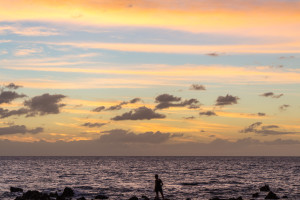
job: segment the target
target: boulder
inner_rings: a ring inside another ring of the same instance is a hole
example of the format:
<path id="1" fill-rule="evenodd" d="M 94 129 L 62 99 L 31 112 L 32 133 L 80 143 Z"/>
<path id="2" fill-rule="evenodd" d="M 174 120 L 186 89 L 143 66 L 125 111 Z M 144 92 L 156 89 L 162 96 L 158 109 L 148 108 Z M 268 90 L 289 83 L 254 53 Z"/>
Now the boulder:
<path id="1" fill-rule="evenodd" d="M 30 190 L 28 191 L 21 196 L 16 198 L 15 200 L 50 200 L 50 198 L 48 194 L 45 194 L 38 191 L 32 191 Z"/>
<path id="2" fill-rule="evenodd" d="M 270 191 L 265 198 L 266 199 L 280 199 L 276 194 L 271 191 Z"/>
<path id="3" fill-rule="evenodd" d="M 102 194 L 98 195 L 94 198 L 97 199 L 108 199 L 109 197 L 105 195 L 100 195 Z"/>
<path id="4" fill-rule="evenodd" d="M 14 193 L 15 192 L 23 192 L 23 189 L 22 188 L 14 187 L 10 187 L 10 192 Z"/>
<path id="5" fill-rule="evenodd" d="M 150 200 L 148 197 L 143 195 L 142 198 L 144 200 Z"/>
<path id="6" fill-rule="evenodd" d="M 266 185 L 262 187 L 261 186 L 260 191 L 269 192 L 270 190 L 270 189 L 269 185 L 265 184 Z"/>
<path id="7" fill-rule="evenodd" d="M 135 196 L 134 196 L 129 199 L 130 200 L 137 200 L 139 199 Z"/>
<path id="8" fill-rule="evenodd" d="M 255 193 L 253 194 L 252 195 L 253 198 L 258 198 L 259 197 L 259 193 Z"/>
<path id="9" fill-rule="evenodd" d="M 74 196 L 74 192 L 73 189 L 69 188 L 71 187 L 66 187 L 64 190 L 62 195 L 60 196 L 65 197 L 73 197 Z"/>

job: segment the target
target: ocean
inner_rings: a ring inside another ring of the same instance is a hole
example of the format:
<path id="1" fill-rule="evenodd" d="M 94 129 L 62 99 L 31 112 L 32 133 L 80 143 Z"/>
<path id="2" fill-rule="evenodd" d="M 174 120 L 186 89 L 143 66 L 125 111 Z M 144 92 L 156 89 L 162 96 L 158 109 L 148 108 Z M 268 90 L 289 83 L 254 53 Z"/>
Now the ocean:
<path id="1" fill-rule="evenodd" d="M 225 198 L 237 197 L 241 196 L 245 199 L 251 199 L 254 193 L 259 192 L 259 188 L 265 184 L 269 185 L 272 191 L 281 197 L 285 195 L 290 199 L 300 199 L 300 157 L 0 157 L 0 200 L 6 200 L 15 199 L 18 194 L 9 193 L 10 186 L 19 187 L 25 190 L 37 190 L 48 193 L 57 191 L 61 193 L 65 187 L 71 187 L 75 192 L 75 199 L 83 196 L 87 199 L 91 199 L 100 194 L 108 195 L 111 200 L 126 200 L 135 195 L 140 198 L 143 194 L 152 199 L 155 197 L 154 188 L 154 175 L 157 173 L 164 184 L 163 188 L 165 196 L 169 199 L 184 200 L 188 198 L 195 199 L 209 199 L 214 197 Z M 261 196 L 256 199 L 264 199 L 266 193 L 260 192 Z"/>

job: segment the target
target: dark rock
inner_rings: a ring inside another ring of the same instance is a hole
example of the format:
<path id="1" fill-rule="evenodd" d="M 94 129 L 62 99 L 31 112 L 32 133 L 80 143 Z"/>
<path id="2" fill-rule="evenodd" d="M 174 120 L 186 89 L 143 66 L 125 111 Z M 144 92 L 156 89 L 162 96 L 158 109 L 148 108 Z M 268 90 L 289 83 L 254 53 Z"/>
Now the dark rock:
<path id="1" fill-rule="evenodd" d="M 24 196 L 18 197 L 14 200 L 50 200 L 50 198 L 48 194 L 45 194 L 38 191 L 29 191 L 31 190 L 27 191 L 27 192 L 22 195 Z"/>
<path id="2" fill-rule="evenodd" d="M 282 196 L 282 198 L 287 199 L 288 197 L 289 196 L 286 195 Z"/>
<path id="3" fill-rule="evenodd" d="M 186 200 L 191 200 L 191 198 L 187 198 Z"/>
<path id="4" fill-rule="evenodd" d="M 59 196 L 55 198 L 57 199 L 55 200 L 66 200 L 65 197 L 61 196 Z"/>
<path id="5" fill-rule="evenodd" d="M 94 198 L 97 199 L 108 199 L 109 197 L 105 195 L 98 195 Z"/>
<path id="6" fill-rule="evenodd" d="M 213 197 L 215 198 L 211 198 L 210 200 L 222 200 L 218 197 Z"/>
<path id="7" fill-rule="evenodd" d="M 276 194 L 271 191 L 270 191 L 266 197 L 264 198 L 267 199 L 280 199 Z"/>
<path id="8" fill-rule="evenodd" d="M 253 194 L 252 195 L 253 198 L 258 198 L 259 197 L 259 193 L 255 193 Z"/>
<path id="9" fill-rule="evenodd" d="M 74 192 L 73 189 L 69 188 L 71 187 L 66 187 L 64 190 L 62 195 L 60 196 L 67 197 L 73 197 L 74 196 Z"/>
<path id="10" fill-rule="evenodd" d="M 86 200 L 86 198 L 84 197 L 80 197 L 82 198 L 78 198 L 77 200 Z"/>
<path id="11" fill-rule="evenodd" d="M 23 189 L 15 187 L 10 187 L 10 192 L 13 192 L 11 193 L 16 192 L 23 192 Z"/>
<path id="12" fill-rule="evenodd" d="M 137 200 L 139 199 L 135 196 L 134 196 L 129 199 L 130 200 Z"/>
<path id="13" fill-rule="evenodd" d="M 269 185 L 265 184 L 266 185 L 262 187 L 261 186 L 260 191 L 269 192 L 270 190 L 270 189 Z"/>
<path id="14" fill-rule="evenodd" d="M 55 197 L 55 198 L 59 196 L 57 192 L 53 193 L 52 192 L 48 195 L 51 197 Z"/>
<path id="15" fill-rule="evenodd" d="M 143 195 L 142 198 L 144 200 L 150 200 L 148 197 Z"/>

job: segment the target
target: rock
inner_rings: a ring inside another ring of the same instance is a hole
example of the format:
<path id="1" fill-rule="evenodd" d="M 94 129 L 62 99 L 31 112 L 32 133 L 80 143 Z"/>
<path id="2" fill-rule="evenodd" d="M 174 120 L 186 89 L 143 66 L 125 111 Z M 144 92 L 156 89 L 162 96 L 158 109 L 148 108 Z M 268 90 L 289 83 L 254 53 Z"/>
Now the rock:
<path id="1" fill-rule="evenodd" d="M 267 199 L 280 199 L 276 194 L 271 191 L 270 191 L 266 197 L 264 198 Z"/>
<path id="2" fill-rule="evenodd" d="M 139 199 L 135 196 L 134 196 L 129 199 L 130 200 L 137 200 Z"/>
<path id="3" fill-rule="evenodd" d="M 57 199 L 55 200 L 65 200 L 65 197 L 61 196 L 59 196 L 55 198 Z"/>
<path id="4" fill-rule="evenodd" d="M 213 197 L 215 198 L 209 199 L 212 200 L 222 200 L 218 197 Z"/>
<path id="5" fill-rule="evenodd" d="M 269 185 L 265 184 L 266 185 L 262 187 L 261 186 L 260 191 L 269 192 L 270 190 L 270 189 Z"/>
<path id="6" fill-rule="evenodd" d="M 286 195 L 282 196 L 282 198 L 287 199 L 288 197 L 289 196 Z"/>
<path id="7" fill-rule="evenodd" d="M 50 198 L 48 194 L 45 194 L 38 191 L 29 191 L 31 190 L 27 191 L 27 192 L 22 195 L 24 196 L 18 197 L 14 200 L 50 200 Z"/>
<path id="8" fill-rule="evenodd" d="M 14 193 L 15 192 L 23 192 L 23 189 L 22 188 L 14 187 L 10 187 L 10 192 Z"/>
<path id="9" fill-rule="evenodd" d="M 97 199 L 108 199 L 109 197 L 105 195 L 98 195 L 94 198 Z"/>
<path id="10" fill-rule="evenodd" d="M 59 196 L 57 192 L 53 193 L 54 192 L 50 192 L 49 196 L 52 197 L 58 198 L 57 197 Z"/>
<path id="11" fill-rule="evenodd" d="M 86 198 L 84 197 L 80 197 L 82 198 L 78 198 L 77 200 L 86 200 Z"/>
<path id="12" fill-rule="evenodd" d="M 74 192 L 73 189 L 69 188 L 71 187 L 66 187 L 64 190 L 62 195 L 60 196 L 65 197 L 73 197 L 74 196 Z"/>
<path id="13" fill-rule="evenodd" d="M 144 200 L 150 200 L 148 197 L 143 195 L 142 198 Z"/>
<path id="14" fill-rule="evenodd" d="M 258 198 L 259 197 L 259 193 L 255 193 L 253 194 L 252 195 L 253 198 Z"/>
<path id="15" fill-rule="evenodd" d="M 191 198 L 186 198 L 186 200 L 191 200 Z"/>

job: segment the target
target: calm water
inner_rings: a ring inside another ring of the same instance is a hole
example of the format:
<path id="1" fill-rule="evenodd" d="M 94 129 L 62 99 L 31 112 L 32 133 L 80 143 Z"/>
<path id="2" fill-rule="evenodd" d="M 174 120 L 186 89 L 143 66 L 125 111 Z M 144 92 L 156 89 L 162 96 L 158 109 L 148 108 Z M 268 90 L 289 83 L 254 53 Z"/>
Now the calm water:
<path id="1" fill-rule="evenodd" d="M 77 197 L 85 196 L 88 200 L 94 197 L 98 194 L 106 194 L 112 199 L 127 199 L 134 195 L 140 197 L 143 195 L 153 198 L 154 194 L 153 190 L 154 186 L 154 174 L 157 172 L 164 183 L 164 191 L 168 199 L 208 199 L 216 196 L 224 198 L 242 196 L 246 199 L 250 199 L 253 193 L 258 192 L 260 186 L 266 183 L 270 185 L 271 189 L 280 196 L 287 195 L 291 199 L 300 199 L 300 157 L 0 157 L 0 199 L 6 200 L 16 198 L 8 192 L 10 186 L 22 187 L 25 190 L 36 190 L 48 192 L 53 191 L 61 191 L 67 186 L 72 187 L 75 191 Z"/>

